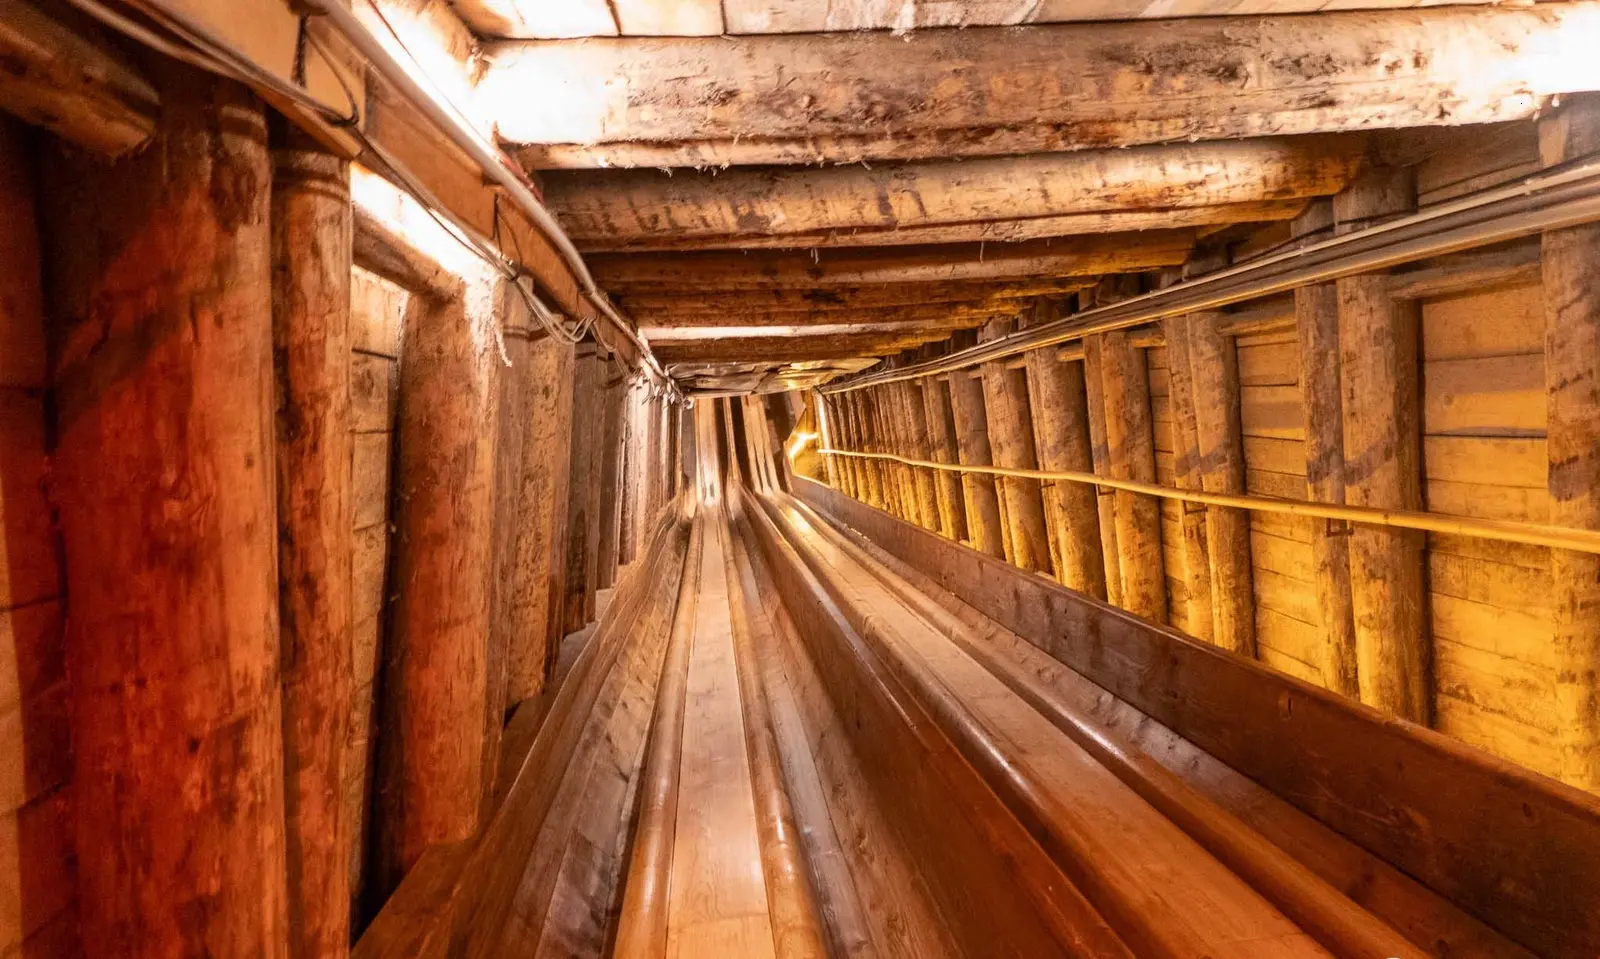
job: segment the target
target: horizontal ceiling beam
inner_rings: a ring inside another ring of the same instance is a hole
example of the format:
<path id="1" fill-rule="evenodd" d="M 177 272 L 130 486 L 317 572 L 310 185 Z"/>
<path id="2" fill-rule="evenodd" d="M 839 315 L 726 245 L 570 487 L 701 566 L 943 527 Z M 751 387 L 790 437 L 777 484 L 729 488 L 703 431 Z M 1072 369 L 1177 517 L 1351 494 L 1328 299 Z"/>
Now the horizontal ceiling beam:
<path id="1" fill-rule="evenodd" d="M 648 318 L 653 313 L 686 313 L 706 310 L 816 313 L 904 306 L 917 306 L 978 301 L 994 302 L 1043 295 L 1063 295 L 1095 285 L 1096 277 L 1071 277 L 1067 278 L 1005 282 L 902 283 L 872 286 L 834 286 L 812 289 L 773 289 L 709 291 L 631 292 L 620 298 L 624 306 L 635 316 Z"/>
<path id="2" fill-rule="evenodd" d="M 453 5 L 481 35 L 527 39 L 557 39 L 602 36 L 686 36 L 883 30 L 901 33 L 930 28 L 997 26 L 1107 20 L 1157 19 L 1172 15 L 1173 5 L 1149 0 L 1034 0 L 1030 2 L 996 2 L 992 0 L 942 0 L 936 3 L 831 2 L 827 0 L 720 0 L 700 0 L 653 3 L 648 0 L 616 0 L 614 18 L 605 0 L 571 0 L 559 4 L 544 0 L 453 0 Z M 1288 5 L 1281 0 L 1189 0 L 1180 8 L 1185 16 L 1238 15 L 1314 11 L 1324 6 L 1326 0 L 1306 0 Z M 1400 6 L 1423 6 L 1425 0 L 1344 0 L 1340 9 L 1384 9 Z"/>
<path id="3" fill-rule="evenodd" d="M 661 248 L 905 244 L 924 242 L 990 241 L 1292 218 L 1302 205 L 1282 201 L 1333 195 L 1352 181 L 1365 156 L 1361 137 L 1277 138 L 939 162 L 667 174 L 655 169 L 550 173 L 544 179 L 545 197 L 579 247 L 587 250 Z"/>
<path id="4" fill-rule="evenodd" d="M 595 39 L 582 42 L 502 42 L 486 48 L 489 67 L 478 89 L 506 141 L 534 146 L 522 158 L 536 168 L 800 163 L 1020 154 L 1174 141 L 1490 122 L 1534 115 L 1548 96 L 1600 87 L 1600 3 L 1585 1 L 1524 7 L 1462 8 L 1215 18 L 932 31 L 901 37 L 879 32 L 740 37 Z"/>
<path id="5" fill-rule="evenodd" d="M 1013 244 L 961 244 L 857 250 L 820 251 L 816 253 L 765 251 L 747 254 L 731 252 L 599 254 L 587 258 L 593 273 L 605 288 L 624 294 L 631 288 L 694 290 L 703 293 L 724 289 L 796 288 L 897 283 L 1022 280 L 1144 271 L 1184 263 L 1194 243 L 1189 231 L 1151 231 L 1142 233 L 1069 238 Z"/>
<path id="6" fill-rule="evenodd" d="M 889 355 L 944 337 L 946 333 L 935 332 L 929 334 L 861 333 L 819 337 L 757 336 L 673 342 L 664 342 L 652 348 L 662 363 L 763 362 L 774 364 L 807 360 L 811 361 Z"/>
<path id="7" fill-rule="evenodd" d="M 994 301 L 864 309 L 803 312 L 797 311 L 730 310 L 712 302 L 690 311 L 636 314 L 637 321 L 646 326 L 687 328 L 744 325 L 799 327 L 848 323 L 922 323 L 934 328 L 959 328 L 997 316 L 1016 316 L 1023 310 L 1028 300 L 1015 299 Z"/>

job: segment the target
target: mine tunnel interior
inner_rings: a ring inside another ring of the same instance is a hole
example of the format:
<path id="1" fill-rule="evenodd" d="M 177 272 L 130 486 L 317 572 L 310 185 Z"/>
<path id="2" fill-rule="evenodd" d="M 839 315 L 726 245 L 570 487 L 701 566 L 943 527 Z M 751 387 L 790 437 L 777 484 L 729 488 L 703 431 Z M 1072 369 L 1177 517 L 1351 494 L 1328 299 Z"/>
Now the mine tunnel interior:
<path id="1" fill-rule="evenodd" d="M 1600 953 L 1600 0 L 1497 3 L 1041 0 L 0 0 L 0 959 L 667 957 L 1559 957 Z"/>

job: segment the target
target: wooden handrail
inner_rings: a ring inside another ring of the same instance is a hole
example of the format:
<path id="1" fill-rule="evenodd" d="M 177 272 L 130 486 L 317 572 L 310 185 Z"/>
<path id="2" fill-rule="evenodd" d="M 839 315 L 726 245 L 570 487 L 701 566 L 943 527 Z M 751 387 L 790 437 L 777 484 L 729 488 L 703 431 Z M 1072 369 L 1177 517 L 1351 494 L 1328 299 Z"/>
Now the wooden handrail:
<path id="1" fill-rule="evenodd" d="M 1600 554 L 1600 532 L 1509 520 L 1497 520 L 1421 511 L 1376 508 L 1296 500 L 1252 494 L 1222 494 L 1119 479 L 1080 471 L 1061 471 L 953 464 L 908 458 L 888 453 L 868 453 L 819 447 L 818 452 L 824 455 L 895 461 L 910 466 L 958 472 L 1088 484 L 1186 502 L 1361 523 L 1369 525 L 1411 529 Z"/>

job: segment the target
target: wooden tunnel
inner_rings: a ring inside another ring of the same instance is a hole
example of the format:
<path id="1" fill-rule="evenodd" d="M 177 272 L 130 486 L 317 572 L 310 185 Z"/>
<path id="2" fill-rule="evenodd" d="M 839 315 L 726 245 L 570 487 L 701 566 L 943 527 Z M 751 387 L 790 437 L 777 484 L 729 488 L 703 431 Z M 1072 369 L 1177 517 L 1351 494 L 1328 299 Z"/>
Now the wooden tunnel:
<path id="1" fill-rule="evenodd" d="M 1594 959 L 1600 946 L 1600 0 L 1507 4 L 901 0 L 0 0 L 0 959 L 567 959 L 975 957 Z"/>

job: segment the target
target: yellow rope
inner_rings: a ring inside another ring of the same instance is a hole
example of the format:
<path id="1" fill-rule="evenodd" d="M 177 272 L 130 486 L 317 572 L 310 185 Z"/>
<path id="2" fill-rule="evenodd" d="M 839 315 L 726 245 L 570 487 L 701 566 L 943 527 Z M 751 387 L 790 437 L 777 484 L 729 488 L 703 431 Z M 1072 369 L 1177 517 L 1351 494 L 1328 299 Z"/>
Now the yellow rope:
<path id="1" fill-rule="evenodd" d="M 1420 530 L 1600 554 L 1600 532 L 1516 521 L 1484 519 L 1429 512 L 1365 507 L 1294 500 L 1257 495 L 1213 493 L 1119 479 L 1076 471 L 1051 471 L 989 466 L 959 465 L 909 458 L 887 453 L 869 453 L 823 448 L 817 451 L 825 455 L 896 461 L 909 466 L 963 473 L 975 473 L 1050 481 L 1066 481 L 1128 491 L 1168 499 L 1241 509 L 1347 521 L 1369 525 Z"/>

